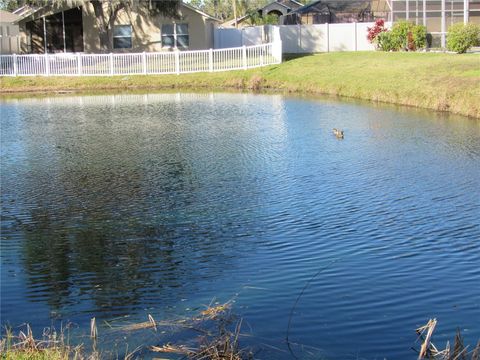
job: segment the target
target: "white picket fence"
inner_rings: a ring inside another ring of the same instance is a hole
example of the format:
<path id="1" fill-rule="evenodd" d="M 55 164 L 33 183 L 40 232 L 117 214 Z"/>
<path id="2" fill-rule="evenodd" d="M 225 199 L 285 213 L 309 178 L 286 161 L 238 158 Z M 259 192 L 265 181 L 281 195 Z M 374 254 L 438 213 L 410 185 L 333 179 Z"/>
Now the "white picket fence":
<path id="1" fill-rule="evenodd" d="M 183 51 L 147 53 L 103 54 L 85 54 L 63 53 L 58 54 L 0 55 L 0 76 L 101 76 L 155 74 L 175 74 L 199 72 L 213 72 L 252 68 L 281 63 L 282 57 L 282 46 L 280 41 L 261 45 L 222 49 L 215 49 L 196 51 Z"/>

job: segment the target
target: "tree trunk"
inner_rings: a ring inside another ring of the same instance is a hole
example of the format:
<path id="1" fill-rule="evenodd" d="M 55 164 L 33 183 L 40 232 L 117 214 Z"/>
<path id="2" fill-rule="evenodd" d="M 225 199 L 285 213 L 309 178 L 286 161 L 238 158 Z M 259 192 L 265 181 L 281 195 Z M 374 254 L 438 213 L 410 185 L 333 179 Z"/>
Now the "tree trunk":
<path id="1" fill-rule="evenodd" d="M 91 3 L 93 7 L 99 33 L 100 44 L 102 51 L 108 52 L 112 47 L 110 44 L 110 33 L 108 28 L 108 24 L 105 13 L 102 1 L 100 0 L 92 0 Z"/>
<path id="2" fill-rule="evenodd" d="M 112 52 L 113 48 L 112 30 L 119 11 L 126 7 L 125 3 L 121 2 L 116 4 L 112 6 L 111 4 L 106 8 L 103 1 L 99 0 L 92 0 L 91 3 L 93 7 L 98 29 L 99 30 L 100 46 L 104 52 Z"/>

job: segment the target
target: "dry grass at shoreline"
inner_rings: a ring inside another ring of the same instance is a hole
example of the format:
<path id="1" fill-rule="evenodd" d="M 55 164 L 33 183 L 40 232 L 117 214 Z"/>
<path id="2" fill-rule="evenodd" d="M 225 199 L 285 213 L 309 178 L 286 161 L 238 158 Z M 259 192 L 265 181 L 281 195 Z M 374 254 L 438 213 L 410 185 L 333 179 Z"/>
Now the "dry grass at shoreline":
<path id="1" fill-rule="evenodd" d="M 226 303 L 208 307 L 197 316 L 176 321 L 163 322 L 154 320 L 152 316 L 148 314 L 148 321 L 119 327 L 122 331 L 131 332 L 147 329 L 153 329 L 157 332 L 157 327 L 178 325 L 179 327 L 197 331 L 201 333 L 185 343 L 162 343 L 148 347 L 142 347 L 153 353 L 179 355 L 182 359 L 197 360 L 249 360 L 254 359 L 254 353 L 249 349 L 241 349 L 239 342 L 241 332 L 242 320 L 237 321 L 231 313 L 231 303 Z M 71 346 L 63 328 L 58 334 L 54 329 L 45 329 L 41 339 L 35 339 L 28 324 L 25 331 L 20 331 L 17 337 L 9 329 L 5 337 L 0 340 L 0 359 L 5 360 L 99 360 L 105 358 L 112 358 L 111 354 L 107 355 L 98 351 L 96 346 L 97 329 L 95 319 L 91 321 L 90 337 L 93 342 L 91 350 L 85 349 L 84 345 Z M 480 360 L 480 339 L 475 346 L 465 345 L 461 334 L 458 329 L 451 346 L 449 341 L 442 350 L 433 344 L 433 336 L 437 323 L 437 319 L 430 319 L 427 324 L 416 329 L 420 348 L 416 351 L 418 355 L 417 360 Z M 138 350 L 115 357 L 128 360 L 141 359 Z M 412 352 L 412 360 L 415 357 Z"/>
<path id="2" fill-rule="evenodd" d="M 0 340 L 0 359 L 11 360 L 66 360 L 72 358 L 78 360 L 96 360 L 100 359 L 100 355 L 93 349 L 89 355 L 85 355 L 82 346 L 71 346 L 65 334 L 68 329 L 61 329 L 58 333 L 52 328 L 45 328 L 41 339 L 34 338 L 33 333 L 29 325 L 26 325 L 25 330 L 19 331 L 18 335 L 14 335 L 12 329 L 6 329 L 6 336 Z"/>
<path id="3" fill-rule="evenodd" d="M 278 65 L 244 71 L 174 75 L 121 76 L 109 77 L 0 77 L 0 89 L 3 94 L 34 92 L 79 91 L 119 90 L 124 91 L 137 89 L 150 90 L 243 90 L 254 91 L 271 90 L 291 93 L 336 95 L 346 97 L 444 111 L 480 119 L 480 54 L 410 53 L 354 52 L 318 54 L 294 58 Z"/>
<path id="4" fill-rule="evenodd" d="M 236 323 L 235 318 L 230 312 L 232 302 L 222 304 L 210 305 L 196 316 L 175 321 L 156 321 L 150 313 L 146 322 L 129 324 L 115 328 L 123 333 L 149 329 L 153 329 L 156 333 L 160 327 L 178 328 L 192 330 L 202 335 L 194 338 L 188 345 L 180 344 L 176 345 L 168 343 L 148 347 L 152 353 L 167 353 L 180 355 L 192 360 L 238 360 L 251 359 L 252 355 L 248 350 L 240 349 L 239 344 L 241 325 L 241 320 Z M 0 359 L 11 360 L 66 360 L 70 359 L 83 360 L 98 360 L 106 357 L 110 358 L 110 354 L 103 354 L 97 350 L 98 329 L 95 318 L 92 318 L 90 325 L 90 338 L 92 345 L 91 350 L 86 349 L 84 345 L 70 346 L 67 334 L 69 329 L 61 329 L 58 333 L 52 328 L 45 329 L 41 339 L 36 339 L 29 325 L 25 326 L 25 331 L 21 330 L 18 335 L 14 335 L 12 329 L 6 329 L 6 335 L 0 340 Z M 129 360 L 137 359 L 136 350 L 116 358 Z"/>

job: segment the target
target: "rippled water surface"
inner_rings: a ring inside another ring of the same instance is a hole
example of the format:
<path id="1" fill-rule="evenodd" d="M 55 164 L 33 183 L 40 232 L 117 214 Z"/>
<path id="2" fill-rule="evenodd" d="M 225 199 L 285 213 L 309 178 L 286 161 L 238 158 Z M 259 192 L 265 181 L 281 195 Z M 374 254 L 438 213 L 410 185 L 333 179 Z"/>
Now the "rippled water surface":
<path id="1" fill-rule="evenodd" d="M 309 283 L 291 319 L 290 341 L 298 358 L 359 359 L 413 359 L 414 329 L 431 317 L 438 318 L 437 340 L 442 345 L 459 325 L 468 344 L 480 337 L 480 126 L 476 120 L 403 110 L 321 100 L 298 99 L 274 95 L 213 94 L 154 94 L 142 95 L 91 96 L 12 100 L 1 101 L 1 204 L 2 216 L 1 261 L 1 323 L 15 325 L 29 321 L 36 331 L 53 323 L 73 321 L 79 332 L 87 331 L 90 318 L 96 315 L 100 333 L 109 333 L 105 321 L 144 321 L 148 313 L 160 320 L 189 315 L 212 301 L 235 299 L 234 311 L 244 319 L 245 343 L 256 346 L 262 359 L 291 359 L 285 341 L 289 313 L 298 295 L 318 270 L 327 267 Z M 337 140 L 330 131 L 334 126 L 345 129 L 345 140 Z M 163 335 L 157 334 L 153 342 L 160 343 Z"/>

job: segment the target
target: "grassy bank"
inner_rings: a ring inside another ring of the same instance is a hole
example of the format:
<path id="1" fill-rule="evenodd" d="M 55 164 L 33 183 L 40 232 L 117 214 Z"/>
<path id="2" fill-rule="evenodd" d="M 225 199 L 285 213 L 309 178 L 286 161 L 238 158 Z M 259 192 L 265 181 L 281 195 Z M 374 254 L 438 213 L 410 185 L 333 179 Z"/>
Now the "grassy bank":
<path id="1" fill-rule="evenodd" d="M 29 92 L 81 91 L 141 89 L 221 90 L 226 89 L 272 90 L 303 93 L 336 95 L 374 101 L 419 107 L 480 118 L 480 55 L 476 54 L 461 55 L 437 53 L 394 53 L 372 52 L 346 52 L 311 55 L 288 60 L 279 65 L 244 71 L 237 71 L 218 73 L 203 73 L 180 75 L 97 77 L 58 77 L 54 78 L 36 77 L 0 78 L 0 86 L 1 94 Z"/>

